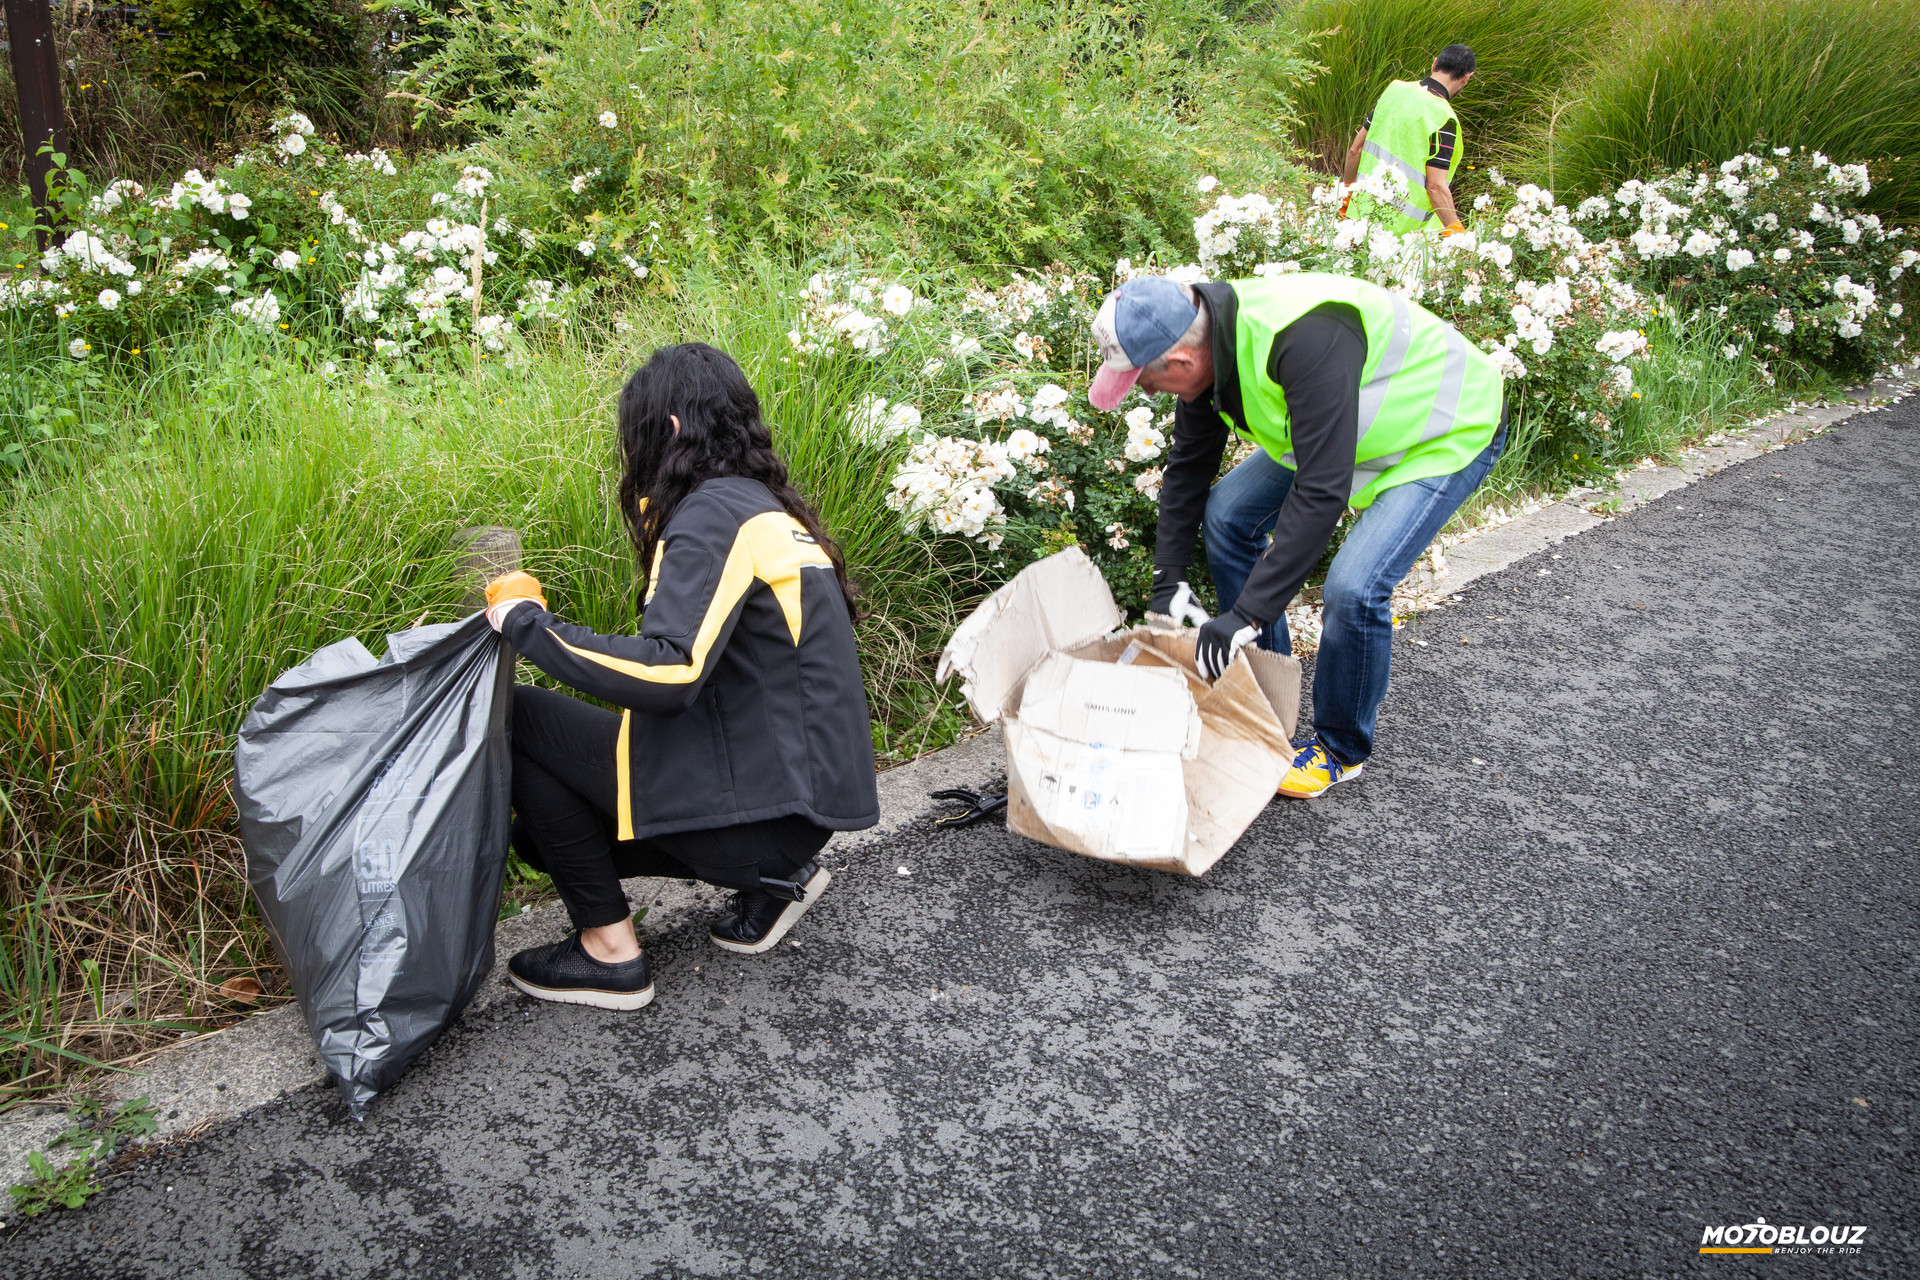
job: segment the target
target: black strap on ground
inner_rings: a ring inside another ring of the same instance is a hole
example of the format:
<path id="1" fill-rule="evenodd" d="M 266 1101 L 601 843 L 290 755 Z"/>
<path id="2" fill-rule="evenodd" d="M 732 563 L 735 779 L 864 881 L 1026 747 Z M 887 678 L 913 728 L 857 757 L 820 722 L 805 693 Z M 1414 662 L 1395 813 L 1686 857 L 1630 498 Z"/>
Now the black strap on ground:
<path id="1" fill-rule="evenodd" d="M 967 806 L 964 810 L 935 817 L 934 826 L 941 828 L 956 828 L 968 826 L 1004 811 L 1007 801 L 1005 793 L 997 795 L 958 788 L 930 792 L 930 799 L 958 802 Z"/>

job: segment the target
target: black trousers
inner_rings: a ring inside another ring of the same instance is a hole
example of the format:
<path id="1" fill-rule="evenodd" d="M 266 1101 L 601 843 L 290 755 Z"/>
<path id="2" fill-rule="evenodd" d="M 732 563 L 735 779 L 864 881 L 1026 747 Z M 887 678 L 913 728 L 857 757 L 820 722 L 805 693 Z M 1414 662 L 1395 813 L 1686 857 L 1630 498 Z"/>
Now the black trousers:
<path id="1" fill-rule="evenodd" d="M 551 876 L 576 928 L 590 928 L 620 922 L 631 912 L 620 882 L 624 877 L 651 876 L 696 880 L 739 890 L 758 889 L 761 877 L 786 879 L 824 846 L 832 832 L 800 816 L 623 841 L 617 840 L 618 782 L 615 757 L 620 716 L 548 689 L 522 685 L 515 688 L 513 720 L 513 844 L 523 861 Z M 643 771 L 646 762 L 636 759 L 631 767 Z"/>

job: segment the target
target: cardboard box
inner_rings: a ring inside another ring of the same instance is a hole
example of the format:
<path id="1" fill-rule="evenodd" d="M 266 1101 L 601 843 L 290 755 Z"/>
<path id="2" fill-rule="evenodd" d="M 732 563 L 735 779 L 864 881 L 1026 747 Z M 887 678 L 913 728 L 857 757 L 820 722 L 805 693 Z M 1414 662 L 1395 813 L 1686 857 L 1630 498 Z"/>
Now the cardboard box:
<path id="1" fill-rule="evenodd" d="M 1029 566 L 961 623 L 941 656 L 939 677 L 960 676 L 963 694 L 982 722 L 1002 724 L 1008 760 L 1008 827 L 1021 834 L 1100 859 L 1193 875 L 1205 874 L 1271 800 L 1290 763 L 1300 697 L 1300 666 L 1297 658 L 1244 648 L 1220 680 L 1209 685 L 1194 668 L 1194 631 L 1143 627 L 1119 630 L 1124 618 L 1096 566 L 1077 546 Z"/>

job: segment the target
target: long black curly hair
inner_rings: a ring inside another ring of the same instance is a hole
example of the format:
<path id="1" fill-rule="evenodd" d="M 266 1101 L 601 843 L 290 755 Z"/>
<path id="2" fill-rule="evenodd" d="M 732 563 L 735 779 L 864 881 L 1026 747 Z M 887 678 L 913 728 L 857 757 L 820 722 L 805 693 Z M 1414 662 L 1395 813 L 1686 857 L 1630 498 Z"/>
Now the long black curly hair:
<path id="1" fill-rule="evenodd" d="M 618 430 L 624 465 L 618 499 L 638 556 L 644 596 L 656 545 L 680 503 L 703 481 L 720 476 L 741 476 L 762 482 L 786 511 L 806 529 L 830 559 L 851 615 L 857 618 L 857 587 L 848 577 L 844 557 L 804 498 L 790 482 L 787 466 L 777 454 L 757 396 L 737 363 L 725 353 L 703 342 L 660 347 L 626 383 L 618 402 Z"/>

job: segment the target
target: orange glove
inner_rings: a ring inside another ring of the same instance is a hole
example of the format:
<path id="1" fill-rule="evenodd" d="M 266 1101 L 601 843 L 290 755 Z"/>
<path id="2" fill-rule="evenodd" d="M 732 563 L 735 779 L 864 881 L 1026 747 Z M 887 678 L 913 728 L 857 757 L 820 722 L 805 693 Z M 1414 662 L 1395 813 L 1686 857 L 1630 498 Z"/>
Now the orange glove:
<path id="1" fill-rule="evenodd" d="M 1343 219 L 1347 216 L 1348 209 L 1353 195 L 1350 191 L 1343 199 L 1338 216 Z"/>
<path id="2" fill-rule="evenodd" d="M 487 583 L 486 593 L 488 622 L 496 631 L 500 630 L 507 615 L 515 605 L 528 601 L 536 602 L 544 611 L 547 603 L 538 580 L 524 571 L 514 570 Z"/>
<path id="3" fill-rule="evenodd" d="M 1443 227 L 1442 233 L 1443 238 L 1449 236 L 1465 233 L 1467 229 L 1462 222 L 1457 220 Z"/>

